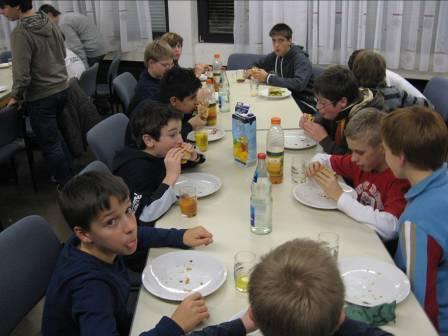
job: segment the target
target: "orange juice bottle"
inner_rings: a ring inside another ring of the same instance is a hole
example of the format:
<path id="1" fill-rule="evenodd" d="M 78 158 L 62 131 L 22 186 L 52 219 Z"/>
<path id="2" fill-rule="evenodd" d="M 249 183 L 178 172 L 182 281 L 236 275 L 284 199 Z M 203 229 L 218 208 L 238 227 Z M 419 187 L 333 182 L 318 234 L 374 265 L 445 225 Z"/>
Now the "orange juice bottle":
<path id="1" fill-rule="evenodd" d="M 281 124 L 281 118 L 277 117 L 273 117 L 271 120 L 271 126 L 267 136 L 267 146 L 266 155 L 267 153 L 266 163 L 270 178 L 272 184 L 278 184 L 282 183 L 283 179 L 284 146 L 284 134 L 280 124 Z"/>

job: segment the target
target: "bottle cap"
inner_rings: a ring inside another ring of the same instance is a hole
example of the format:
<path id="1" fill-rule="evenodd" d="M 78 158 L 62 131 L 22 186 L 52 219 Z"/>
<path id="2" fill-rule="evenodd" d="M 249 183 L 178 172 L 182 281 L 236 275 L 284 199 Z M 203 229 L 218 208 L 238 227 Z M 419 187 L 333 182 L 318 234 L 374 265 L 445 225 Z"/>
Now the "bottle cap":
<path id="1" fill-rule="evenodd" d="M 266 154 L 264 153 L 258 153 L 257 156 L 258 159 L 264 160 L 266 158 Z"/>
<path id="2" fill-rule="evenodd" d="M 282 124 L 281 123 L 281 118 L 279 117 L 272 117 L 271 120 L 271 124 L 278 125 Z"/>
<path id="3" fill-rule="evenodd" d="M 214 56 L 214 58 L 219 58 L 220 56 L 220 54 L 219 53 L 215 53 Z"/>

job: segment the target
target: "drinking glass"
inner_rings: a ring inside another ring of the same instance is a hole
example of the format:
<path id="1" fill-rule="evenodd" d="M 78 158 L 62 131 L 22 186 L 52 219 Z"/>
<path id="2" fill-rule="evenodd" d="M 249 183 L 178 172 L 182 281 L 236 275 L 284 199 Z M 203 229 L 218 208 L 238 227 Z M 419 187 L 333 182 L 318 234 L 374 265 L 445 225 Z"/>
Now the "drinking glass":
<path id="1" fill-rule="evenodd" d="M 195 142 L 198 149 L 202 152 L 206 152 L 208 148 L 208 132 L 205 130 L 197 130 L 199 131 L 195 131 Z"/>
<path id="2" fill-rule="evenodd" d="M 247 292 L 249 283 L 250 275 L 255 264 L 256 257 L 255 253 L 248 251 L 240 251 L 235 254 L 234 259 L 234 271 L 235 287 L 238 291 L 243 292 Z"/>
<path id="3" fill-rule="evenodd" d="M 257 79 L 252 78 L 250 81 L 250 95 L 254 97 L 258 95 L 259 83 Z"/>
<path id="4" fill-rule="evenodd" d="M 236 75 L 236 81 L 239 83 L 241 83 L 245 81 L 245 70 L 237 70 Z"/>
<path id="5" fill-rule="evenodd" d="M 179 196 L 180 194 L 179 202 L 180 210 L 182 215 L 186 217 L 192 217 L 196 216 L 197 212 L 197 197 L 196 188 L 193 186 L 181 186 L 179 189 Z"/>
<path id="6" fill-rule="evenodd" d="M 306 174 L 306 170 L 308 166 L 308 162 L 299 158 L 293 158 L 291 165 L 291 173 L 292 181 L 295 183 L 306 183 L 307 179 Z"/>
<path id="7" fill-rule="evenodd" d="M 338 256 L 339 248 L 339 236 L 337 233 L 331 232 L 320 232 L 318 235 L 318 240 L 323 243 L 326 248 L 327 248 L 333 257 L 337 260 Z"/>

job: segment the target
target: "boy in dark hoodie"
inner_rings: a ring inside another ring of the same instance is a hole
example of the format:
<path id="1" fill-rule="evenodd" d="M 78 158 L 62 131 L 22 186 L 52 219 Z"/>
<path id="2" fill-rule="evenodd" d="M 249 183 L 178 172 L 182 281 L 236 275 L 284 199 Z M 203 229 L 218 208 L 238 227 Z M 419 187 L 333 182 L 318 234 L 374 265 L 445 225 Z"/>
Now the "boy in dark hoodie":
<path id="1" fill-rule="evenodd" d="M 129 335 L 133 311 L 127 307 L 130 288 L 130 282 L 122 256 L 133 254 L 138 250 L 147 250 L 152 247 L 162 247 L 167 246 L 185 248 L 209 244 L 213 242 L 212 236 L 203 226 L 185 230 L 138 227 L 136 218 L 131 208 L 128 189 L 121 179 L 108 173 L 91 172 L 75 177 L 66 184 L 60 193 L 59 204 L 66 221 L 73 231 L 73 235 L 67 240 L 61 252 L 47 290 L 42 323 L 42 334 L 46 336 L 103 335 Z M 209 316 L 206 304 L 200 293 L 194 293 L 184 299 L 170 317 L 164 316 L 154 328 L 140 334 L 144 336 L 161 335 L 179 336 L 189 332 L 198 324 Z M 243 318 L 205 329 L 191 335 L 245 335 L 247 331 L 252 331 L 255 327 L 247 312 Z"/>
<path id="2" fill-rule="evenodd" d="M 11 34 L 11 48 L 13 60 L 12 64 L 13 82 L 11 96 L 8 106 L 22 103 L 30 119 L 33 130 L 45 158 L 48 162 L 53 175 L 58 183 L 62 185 L 73 175 L 72 160 L 69 150 L 59 130 L 57 123 L 57 115 L 64 107 L 67 97 L 67 73 L 65 63 L 66 55 L 63 36 L 59 28 L 49 20 L 48 16 L 42 12 L 34 12 L 31 0 L 0 0 L 0 14 L 5 16 L 9 21 L 18 21 L 17 25 Z"/>
<path id="3" fill-rule="evenodd" d="M 312 95 L 313 77 L 312 66 L 307 54 L 302 47 L 292 43 L 292 31 L 290 27 L 282 22 L 273 26 L 269 34 L 272 39 L 273 47 L 274 51 L 253 64 L 251 69 L 249 69 L 248 74 L 262 83 L 274 86 L 285 87 L 292 91 L 292 95 L 303 112 L 314 114 L 316 111 L 316 103 L 313 93 Z"/>
<path id="4" fill-rule="evenodd" d="M 357 82 L 353 74 L 348 68 L 341 66 L 332 66 L 324 71 L 316 80 L 313 88 L 317 98 L 317 105 L 320 115 L 313 121 L 305 114 L 300 118 L 299 126 L 304 129 L 306 135 L 307 135 L 321 145 L 325 153 L 330 154 L 347 154 L 349 150 L 344 133 L 345 127 L 353 115 L 360 110 L 366 107 L 374 107 L 380 110 L 384 110 L 384 98 L 380 95 L 375 95 L 368 89 L 359 89 Z"/>
<path id="5" fill-rule="evenodd" d="M 127 147 L 116 154 L 113 164 L 113 173 L 123 178 L 131 192 L 132 207 L 140 221 L 148 224 L 153 222 L 166 212 L 177 199 L 173 188 L 181 172 L 181 158 L 186 146 L 192 153 L 190 160 L 183 164 L 184 167 L 192 166 L 205 161 L 204 156 L 194 151 L 191 144 L 184 143 L 180 134 L 182 113 L 164 104 L 148 101 L 141 103 L 136 109 L 130 122 L 132 131 L 136 142 L 136 148 Z"/>

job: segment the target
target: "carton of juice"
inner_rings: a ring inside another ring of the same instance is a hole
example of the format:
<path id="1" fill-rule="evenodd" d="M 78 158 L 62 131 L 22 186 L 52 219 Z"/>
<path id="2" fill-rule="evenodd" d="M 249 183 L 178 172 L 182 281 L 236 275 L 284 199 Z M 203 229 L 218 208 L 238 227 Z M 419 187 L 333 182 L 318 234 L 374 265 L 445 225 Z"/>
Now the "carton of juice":
<path id="1" fill-rule="evenodd" d="M 235 111 L 232 117 L 233 154 L 234 160 L 244 166 L 248 166 L 253 165 L 256 161 L 257 148 L 256 143 L 256 116 L 249 112 L 249 104 L 238 102 L 235 107 Z"/>

